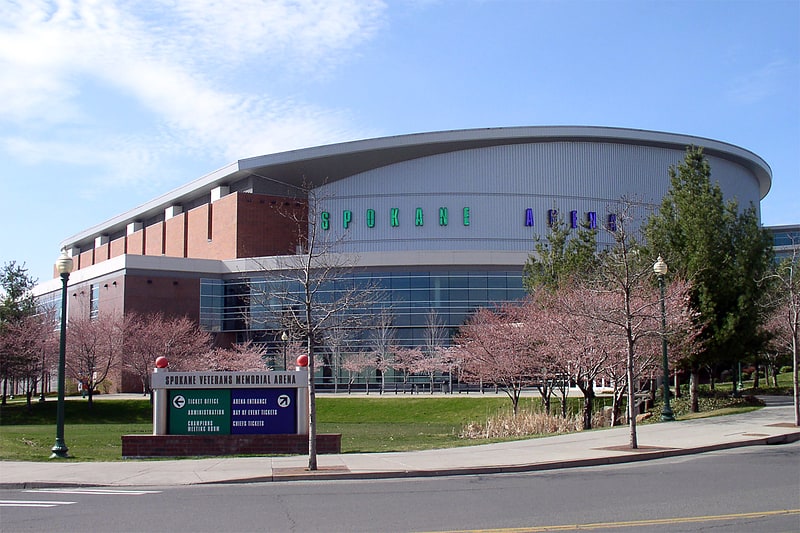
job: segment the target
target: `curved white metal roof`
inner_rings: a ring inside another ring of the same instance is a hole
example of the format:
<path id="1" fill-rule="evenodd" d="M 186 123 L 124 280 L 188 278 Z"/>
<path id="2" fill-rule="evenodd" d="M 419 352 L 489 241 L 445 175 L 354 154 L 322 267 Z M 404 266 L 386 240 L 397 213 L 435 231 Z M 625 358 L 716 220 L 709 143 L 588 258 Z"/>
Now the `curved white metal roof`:
<path id="1" fill-rule="evenodd" d="M 603 142 L 629 144 L 683 150 L 689 145 L 702 146 L 706 154 L 732 161 L 750 170 L 758 179 L 761 198 L 765 197 L 771 187 L 772 173 L 768 164 L 756 154 L 734 145 L 710 139 L 686 135 L 634 129 L 587 126 L 531 126 L 459 130 L 411 134 L 354 141 L 271 154 L 240 160 L 199 178 L 105 222 L 87 229 L 63 241 L 60 246 L 68 247 L 87 242 L 99 235 L 117 232 L 132 222 L 145 220 L 162 213 L 170 206 L 182 204 L 208 193 L 211 189 L 253 176 L 283 184 L 300 186 L 304 179 L 316 184 L 339 180 L 358 173 L 400 162 L 438 154 L 500 145 L 557 142 Z"/>

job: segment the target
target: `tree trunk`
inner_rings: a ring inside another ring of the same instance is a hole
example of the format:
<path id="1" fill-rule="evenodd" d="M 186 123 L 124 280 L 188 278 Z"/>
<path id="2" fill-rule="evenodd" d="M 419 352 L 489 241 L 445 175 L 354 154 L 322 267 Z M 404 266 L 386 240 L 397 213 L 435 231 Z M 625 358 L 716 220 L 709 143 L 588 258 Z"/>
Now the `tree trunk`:
<path id="1" fill-rule="evenodd" d="M 629 352 L 629 357 L 627 373 L 628 385 L 627 392 L 627 405 L 628 422 L 630 430 L 630 439 L 629 441 L 631 449 L 638 449 L 638 442 L 636 426 L 636 413 L 635 394 L 636 390 L 634 376 L 632 359 L 632 353 Z"/>
<path id="2" fill-rule="evenodd" d="M 690 372 L 690 401 L 691 405 L 690 410 L 691 412 L 695 413 L 699 412 L 699 369 L 693 367 Z"/>
<path id="3" fill-rule="evenodd" d="M 547 384 L 537 387 L 540 393 L 543 403 L 546 415 L 550 416 L 551 406 L 551 398 L 552 390 Z"/>
<path id="4" fill-rule="evenodd" d="M 647 410 L 651 409 L 655 405 L 656 393 L 658 387 L 656 378 L 651 378 L 650 383 L 649 397 L 649 401 L 647 405 Z"/>
<path id="5" fill-rule="evenodd" d="M 585 386 L 580 388 L 584 396 L 583 411 L 583 429 L 588 430 L 592 429 L 592 421 L 593 403 L 595 396 L 593 388 L 593 383 L 590 379 Z"/>
<path id="6" fill-rule="evenodd" d="M 793 393 L 795 417 L 795 425 L 800 427 L 800 371 L 798 357 L 798 339 L 796 325 L 793 329 L 792 342 L 792 357 L 793 379 Z M 793 323 L 797 325 L 797 319 L 795 314 L 795 319 Z"/>
<path id="7" fill-rule="evenodd" d="M 313 341 L 310 334 L 307 341 L 308 363 L 307 369 L 308 375 L 309 415 L 309 453 L 308 470 L 315 471 L 318 469 L 317 462 L 317 448 L 316 405 L 315 386 L 314 375 L 314 364 Z"/>
<path id="8" fill-rule="evenodd" d="M 620 420 L 620 414 L 622 401 L 622 397 L 625 395 L 626 388 L 614 390 L 612 394 L 612 412 L 611 427 L 616 427 Z"/>

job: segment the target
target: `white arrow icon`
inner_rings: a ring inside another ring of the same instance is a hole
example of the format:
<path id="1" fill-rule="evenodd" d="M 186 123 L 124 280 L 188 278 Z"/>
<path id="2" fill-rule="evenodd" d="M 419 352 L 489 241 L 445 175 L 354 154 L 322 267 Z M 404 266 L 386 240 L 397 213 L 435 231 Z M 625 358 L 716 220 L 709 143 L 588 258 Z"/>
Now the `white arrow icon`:
<path id="1" fill-rule="evenodd" d="M 173 406 L 178 409 L 180 409 L 184 407 L 186 403 L 186 400 L 182 395 L 178 395 L 173 398 Z"/>

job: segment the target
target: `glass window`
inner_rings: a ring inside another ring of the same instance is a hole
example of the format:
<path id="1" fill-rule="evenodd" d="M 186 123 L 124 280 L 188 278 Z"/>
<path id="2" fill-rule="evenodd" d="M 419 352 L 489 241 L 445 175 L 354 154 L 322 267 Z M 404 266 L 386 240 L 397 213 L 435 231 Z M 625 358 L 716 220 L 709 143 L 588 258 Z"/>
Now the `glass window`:
<path id="1" fill-rule="evenodd" d="M 99 284 L 91 284 L 90 287 L 90 309 L 89 311 L 90 319 L 97 319 L 99 312 L 99 296 L 100 290 Z"/>

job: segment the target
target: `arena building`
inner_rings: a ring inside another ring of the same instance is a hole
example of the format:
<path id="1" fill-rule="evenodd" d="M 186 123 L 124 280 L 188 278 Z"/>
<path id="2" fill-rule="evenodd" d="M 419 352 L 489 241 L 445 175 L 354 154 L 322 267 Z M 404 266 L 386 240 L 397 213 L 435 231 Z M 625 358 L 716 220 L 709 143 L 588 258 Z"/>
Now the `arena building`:
<path id="1" fill-rule="evenodd" d="M 255 305 L 251 296 L 255 286 L 277 291 L 278 273 L 289 263 L 278 260 L 303 252 L 304 231 L 312 232 L 352 263 L 348 279 L 379 287 L 392 311 L 395 341 L 402 345 L 423 346 L 431 309 L 447 333 L 460 326 L 473 309 L 523 296 L 522 268 L 539 237 L 557 217 L 570 226 L 613 227 L 623 196 L 647 211 L 658 206 L 669 187 L 668 168 L 683 160 L 687 146 L 701 146 L 726 199 L 736 198 L 742 206 L 758 206 L 771 187 L 771 171 L 766 162 L 752 152 L 723 142 L 679 134 L 617 128 L 560 126 L 500 128 L 424 133 L 343 143 L 243 159 L 62 241 L 62 245 L 76 262 L 69 284 L 70 316 L 84 313 L 90 316 L 106 310 L 167 313 L 192 317 L 226 343 L 251 339 L 269 344 L 271 354 L 280 355 L 282 327 L 275 319 L 253 320 L 268 315 L 270 303 Z M 37 287 L 38 296 L 60 303 L 60 281 L 53 280 Z M 136 382 L 120 379 L 123 391 L 137 386 Z M 304 221 L 300 235 L 290 220 Z M 599 232 L 600 245 L 608 244 L 608 236 Z M 312 198 L 307 193 L 307 184 L 314 185 Z"/>

